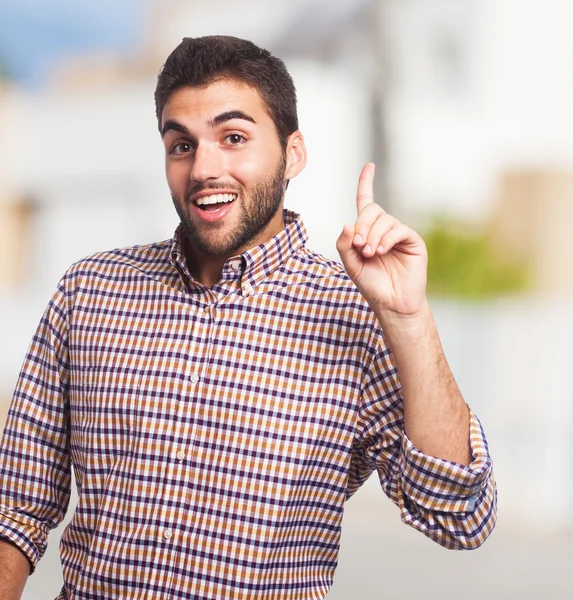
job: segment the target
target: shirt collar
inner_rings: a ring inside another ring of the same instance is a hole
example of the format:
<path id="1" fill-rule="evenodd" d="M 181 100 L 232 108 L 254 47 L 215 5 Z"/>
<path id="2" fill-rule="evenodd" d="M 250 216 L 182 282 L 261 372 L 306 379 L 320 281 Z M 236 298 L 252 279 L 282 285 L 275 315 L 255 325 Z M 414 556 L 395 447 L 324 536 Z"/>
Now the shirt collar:
<path id="1" fill-rule="evenodd" d="M 266 242 L 248 250 L 239 257 L 235 256 L 227 260 L 224 267 L 222 279 L 225 279 L 227 273 L 234 271 L 242 273 L 241 286 L 246 296 L 260 283 L 287 261 L 294 254 L 307 244 L 308 236 L 300 214 L 283 208 L 283 215 L 285 226 L 278 234 Z M 170 250 L 170 260 L 172 264 L 178 271 L 188 291 L 201 287 L 191 274 L 186 261 L 183 248 L 185 235 L 185 231 L 181 223 L 175 231 Z M 241 262 L 240 269 L 236 268 L 237 259 Z M 234 263 L 235 269 L 230 266 Z"/>

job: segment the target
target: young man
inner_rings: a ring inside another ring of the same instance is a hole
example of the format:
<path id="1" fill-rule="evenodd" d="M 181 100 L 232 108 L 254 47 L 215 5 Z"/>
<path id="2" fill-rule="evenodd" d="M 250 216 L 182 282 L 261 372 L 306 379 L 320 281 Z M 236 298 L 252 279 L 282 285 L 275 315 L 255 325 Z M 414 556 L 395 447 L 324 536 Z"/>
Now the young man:
<path id="1" fill-rule="evenodd" d="M 155 96 L 159 127 L 165 148 L 167 181 L 181 224 L 170 241 L 94 255 L 72 266 L 60 283 L 34 337 L 17 386 L 0 454 L 0 599 L 19 597 L 27 576 L 45 550 L 47 534 L 64 517 L 70 493 L 70 468 L 75 470 L 79 500 L 73 519 L 62 538 L 61 555 L 65 583 L 59 599 L 191 598 L 195 599 L 250 598 L 307 600 L 326 596 L 335 571 L 344 503 L 375 469 L 385 492 L 398 506 L 403 520 L 447 548 L 477 548 L 495 525 L 495 487 L 486 443 L 478 421 L 465 404 L 447 364 L 425 294 L 427 254 L 421 237 L 373 203 L 373 164 L 366 164 L 358 182 L 356 223 L 344 226 L 337 243 L 343 266 L 309 251 L 301 217 L 282 208 L 286 186 L 305 166 L 306 150 L 297 122 L 295 88 L 282 62 L 248 41 L 225 37 L 185 39 L 171 54 L 160 74 Z"/>

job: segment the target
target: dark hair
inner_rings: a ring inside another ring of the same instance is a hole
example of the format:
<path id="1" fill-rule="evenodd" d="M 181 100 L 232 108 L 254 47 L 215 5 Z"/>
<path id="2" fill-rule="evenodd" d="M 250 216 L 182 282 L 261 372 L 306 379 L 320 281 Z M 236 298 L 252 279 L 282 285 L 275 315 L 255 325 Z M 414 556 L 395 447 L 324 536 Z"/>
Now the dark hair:
<path id="1" fill-rule="evenodd" d="M 171 94 L 182 87 L 203 87 L 219 80 L 234 80 L 245 84 L 257 91 L 275 125 L 281 146 L 286 148 L 289 135 L 298 129 L 296 91 L 293 81 L 282 60 L 274 56 L 267 50 L 260 48 L 250 41 L 228 36 L 206 36 L 195 38 L 184 38 L 168 57 L 159 74 L 155 94 L 156 116 L 161 130 L 161 117 L 164 106 Z"/>

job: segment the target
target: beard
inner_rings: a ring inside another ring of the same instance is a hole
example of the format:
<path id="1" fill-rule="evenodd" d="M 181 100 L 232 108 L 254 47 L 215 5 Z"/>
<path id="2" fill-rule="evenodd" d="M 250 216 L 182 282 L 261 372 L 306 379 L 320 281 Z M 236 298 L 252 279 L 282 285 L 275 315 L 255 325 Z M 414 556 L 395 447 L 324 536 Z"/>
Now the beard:
<path id="1" fill-rule="evenodd" d="M 285 187 L 284 175 L 286 168 L 286 157 L 283 152 L 279 166 L 270 177 L 256 182 L 249 198 L 244 194 L 239 186 L 231 186 L 223 183 L 219 184 L 202 185 L 193 189 L 193 194 L 203 190 L 213 190 L 222 189 L 235 191 L 238 195 L 234 202 L 244 201 L 234 209 L 239 211 L 238 218 L 238 224 L 235 229 L 224 234 L 212 235 L 220 227 L 219 223 L 211 225 L 203 224 L 200 229 L 189 217 L 185 209 L 188 200 L 181 202 L 172 194 L 172 198 L 175 208 L 192 246 L 205 254 L 216 256 L 229 256 L 244 248 L 266 228 L 280 209 L 284 197 Z"/>

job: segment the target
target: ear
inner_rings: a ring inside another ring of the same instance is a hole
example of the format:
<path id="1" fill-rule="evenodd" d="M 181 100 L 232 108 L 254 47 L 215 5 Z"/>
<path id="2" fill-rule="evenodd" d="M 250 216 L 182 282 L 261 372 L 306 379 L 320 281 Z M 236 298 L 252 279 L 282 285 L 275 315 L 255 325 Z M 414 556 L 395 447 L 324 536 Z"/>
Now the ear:
<path id="1" fill-rule="evenodd" d="M 297 176 L 305 167 L 307 159 L 306 148 L 303 136 L 301 132 L 297 130 L 290 135 L 288 141 L 286 151 L 286 160 L 285 179 L 289 180 Z"/>

